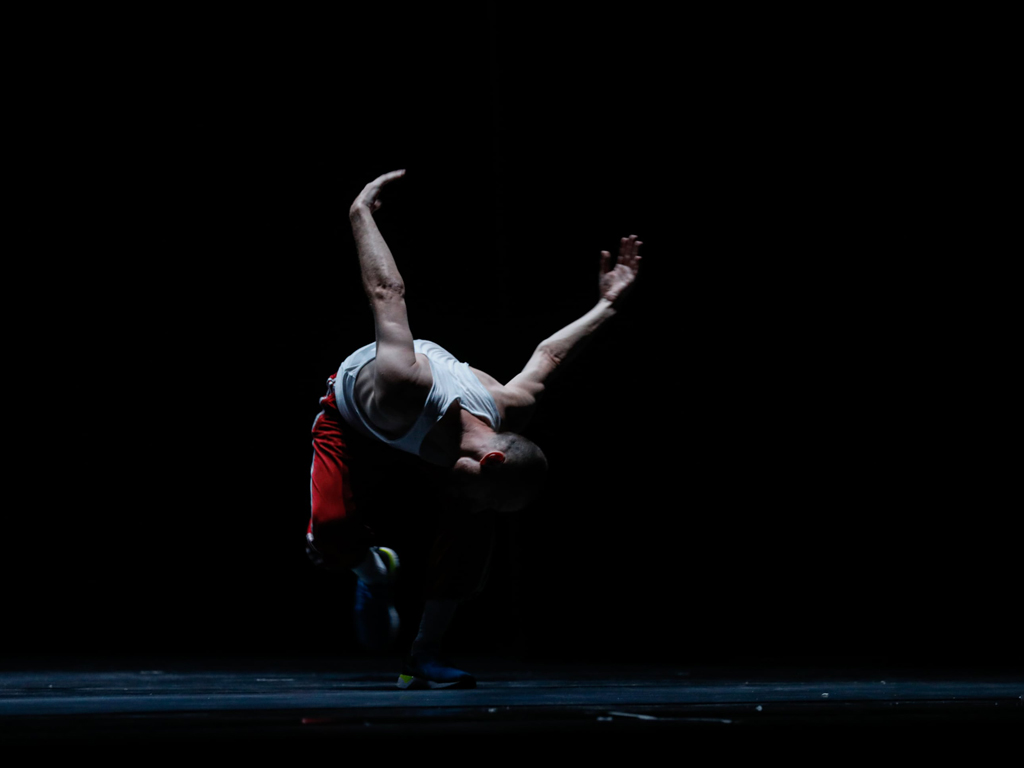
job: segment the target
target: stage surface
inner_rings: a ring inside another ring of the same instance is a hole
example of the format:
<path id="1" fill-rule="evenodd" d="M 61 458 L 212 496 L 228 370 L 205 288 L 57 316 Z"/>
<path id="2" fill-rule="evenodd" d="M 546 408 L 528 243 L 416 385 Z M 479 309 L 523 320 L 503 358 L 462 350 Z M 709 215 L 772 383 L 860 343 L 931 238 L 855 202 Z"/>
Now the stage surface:
<path id="1" fill-rule="evenodd" d="M 852 749 L 880 736 L 922 740 L 935 746 L 969 746 L 976 738 L 1024 735 L 1024 676 L 957 671 L 724 668 L 684 668 L 667 665 L 616 665 L 514 662 L 491 658 L 454 659 L 478 676 L 477 688 L 462 690 L 399 690 L 394 659 L 353 657 L 294 661 L 180 661 L 143 669 L 115 663 L 10 669 L 0 672 L 0 742 L 8 746 L 81 745 L 161 746 L 219 743 L 258 748 L 276 743 L 356 749 L 397 743 L 412 749 L 431 749 L 452 743 L 502 745 L 502 751 L 529 753 L 540 741 L 594 752 L 615 747 L 664 746 L 681 738 L 729 743 L 780 736 L 806 744 L 839 738 Z"/>

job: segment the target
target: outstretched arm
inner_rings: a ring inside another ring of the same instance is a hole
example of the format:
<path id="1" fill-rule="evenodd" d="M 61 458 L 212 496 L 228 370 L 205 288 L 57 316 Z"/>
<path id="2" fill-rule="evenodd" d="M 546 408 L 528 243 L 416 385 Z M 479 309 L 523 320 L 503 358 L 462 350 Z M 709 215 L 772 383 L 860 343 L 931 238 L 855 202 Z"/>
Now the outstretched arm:
<path id="1" fill-rule="evenodd" d="M 580 318 L 541 342 L 522 371 L 505 385 L 511 397 L 517 400 L 520 407 L 532 407 L 554 373 L 564 367 L 567 361 L 575 357 L 601 325 L 616 315 L 621 299 L 631 291 L 641 260 L 638 251 L 642 242 L 633 235 L 621 239 L 619 253 L 614 268 L 611 267 L 611 254 L 607 251 L 601 251 L 599 279 L 600 298 L 596 306 Z"/>
<path id="2" fill-rule="evenodd" d="M 373 214 L 380 206 L 379 194 L 384 185 L 403 176 L 405 171 L 401 170 L 382 175 L 365 186 L 350 207 L 349 216 L 357 248 L 364 290 L 370 302 L 374 317 L 377 348 L 374 372 L 374 406 L 385 412 L 390 412 L 399 417 L 422 406 L 432 381 L 429 367 L 419 365 L 415 354 L 405 301 L 405 286 L 394 259 L 373 218 Z"/>
<path id="3" fill-rule="evenodd" d="M 350 206 L 349 216 L 357 248 L 364 289 L 371 303 L 387 294 L 404 294 L 404 283 L 392 255 L 373 218 L 373 213 L 381 207 L 379 196 L 384 185 L 403 176 L 405 171 L 401 170 L 382 175 L 366 185 Z"/>

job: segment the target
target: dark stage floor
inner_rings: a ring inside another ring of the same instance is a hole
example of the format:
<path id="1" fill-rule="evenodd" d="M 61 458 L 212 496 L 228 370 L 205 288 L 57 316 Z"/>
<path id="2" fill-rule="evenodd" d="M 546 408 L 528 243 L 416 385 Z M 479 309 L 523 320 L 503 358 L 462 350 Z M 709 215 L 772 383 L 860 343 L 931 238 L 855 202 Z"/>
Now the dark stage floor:
<path id="1" fill-rule="evenodd" d="M 960 738 L 966 747 L 977 737 L 1024 735 L 1024 677 L 964 673 L 802 669 L 685 669 L 663 664 L 618 666 L 507 662 L 491 659 L 455 659 L 478 676 L 478 687 L 471 690 L 402 691 L 396 688 L 396 663 L 379 657 L 294 662 L 177 662 L 148 669 L 113 664 L 0 671 L 0 741 L 6 745 L 163 744 L 229 743 L 254 747 L 276 743 L 353 747 L 400 743 L 409 748 L 484 742 L 512 751 L 529 751 L 538 740 L 600 751 L 614 746 L 667 745 L 682 737 L 730 742 L 743 737 L 788 736 L 808 745 L 820 736 L 839 737 L 852 748 L 865 745 L 862 736 L 907 736 L 939 746 Z"/>

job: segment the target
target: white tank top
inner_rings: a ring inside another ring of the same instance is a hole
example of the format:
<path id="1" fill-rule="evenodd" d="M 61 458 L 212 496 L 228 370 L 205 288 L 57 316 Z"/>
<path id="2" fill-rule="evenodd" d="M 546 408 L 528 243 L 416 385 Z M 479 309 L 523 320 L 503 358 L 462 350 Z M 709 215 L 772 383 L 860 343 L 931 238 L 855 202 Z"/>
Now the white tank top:
<path id="1" fill-rule="evenodd" d="M 426 355 L 431 368 L 433 383 L 419 418 L 405 434 L 398 438 L 389 438 L 379 432 L 365 415 L 354 394 L 356 379 L 361 368 L 376 357 L 376 341 L 357 350 L 342 362 L 334 384 L 337 408 L 344 420 L 365 434 L 395 448 L 418 455 L 425 437 L 456 400 L 468 412 L 487 421 L 496 432 L 500 429 L 500 416 L 494 399 L 465 362 L 460 362 L 449 352 L 433 342 L 422 340 L 414 340 L 414 351 Z"/>

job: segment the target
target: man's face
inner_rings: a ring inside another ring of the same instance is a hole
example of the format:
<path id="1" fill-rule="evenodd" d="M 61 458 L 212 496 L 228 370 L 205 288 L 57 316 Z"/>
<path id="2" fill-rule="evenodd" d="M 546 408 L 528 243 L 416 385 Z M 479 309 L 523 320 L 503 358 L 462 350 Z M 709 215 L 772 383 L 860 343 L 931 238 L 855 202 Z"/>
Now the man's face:
<path id="1" fill-rule="evenodd" d="M 522 494 L 502 483 L 496 481 L 494 476 L 480 462 L 464 457 L 458 461 L 452 469 L 449 488 L 451 492 L 474 513 L 489 510 L 500 512 L 515 512 L 523 508 L 527 501 Z"/>
<path id="2" fill-rule="evenodd" d="M 475 514 L 487 510 L 491 510 L 499 512 L 510 511 L 515 511 L 515 506 L 498 485 L 481 472 L 461 469 L 458 466 L 452 470 L 449 486 L 449 492 L 470 512 Z"/>
<path id="3" fill-rule="evenodd" d="M 470 512 L 475 513 L 482 511 L 488 507 L 490 500 L 489 485 L 479 473 L 469 473 L 453 470 L 450 488 L 452 493 Z"/>

